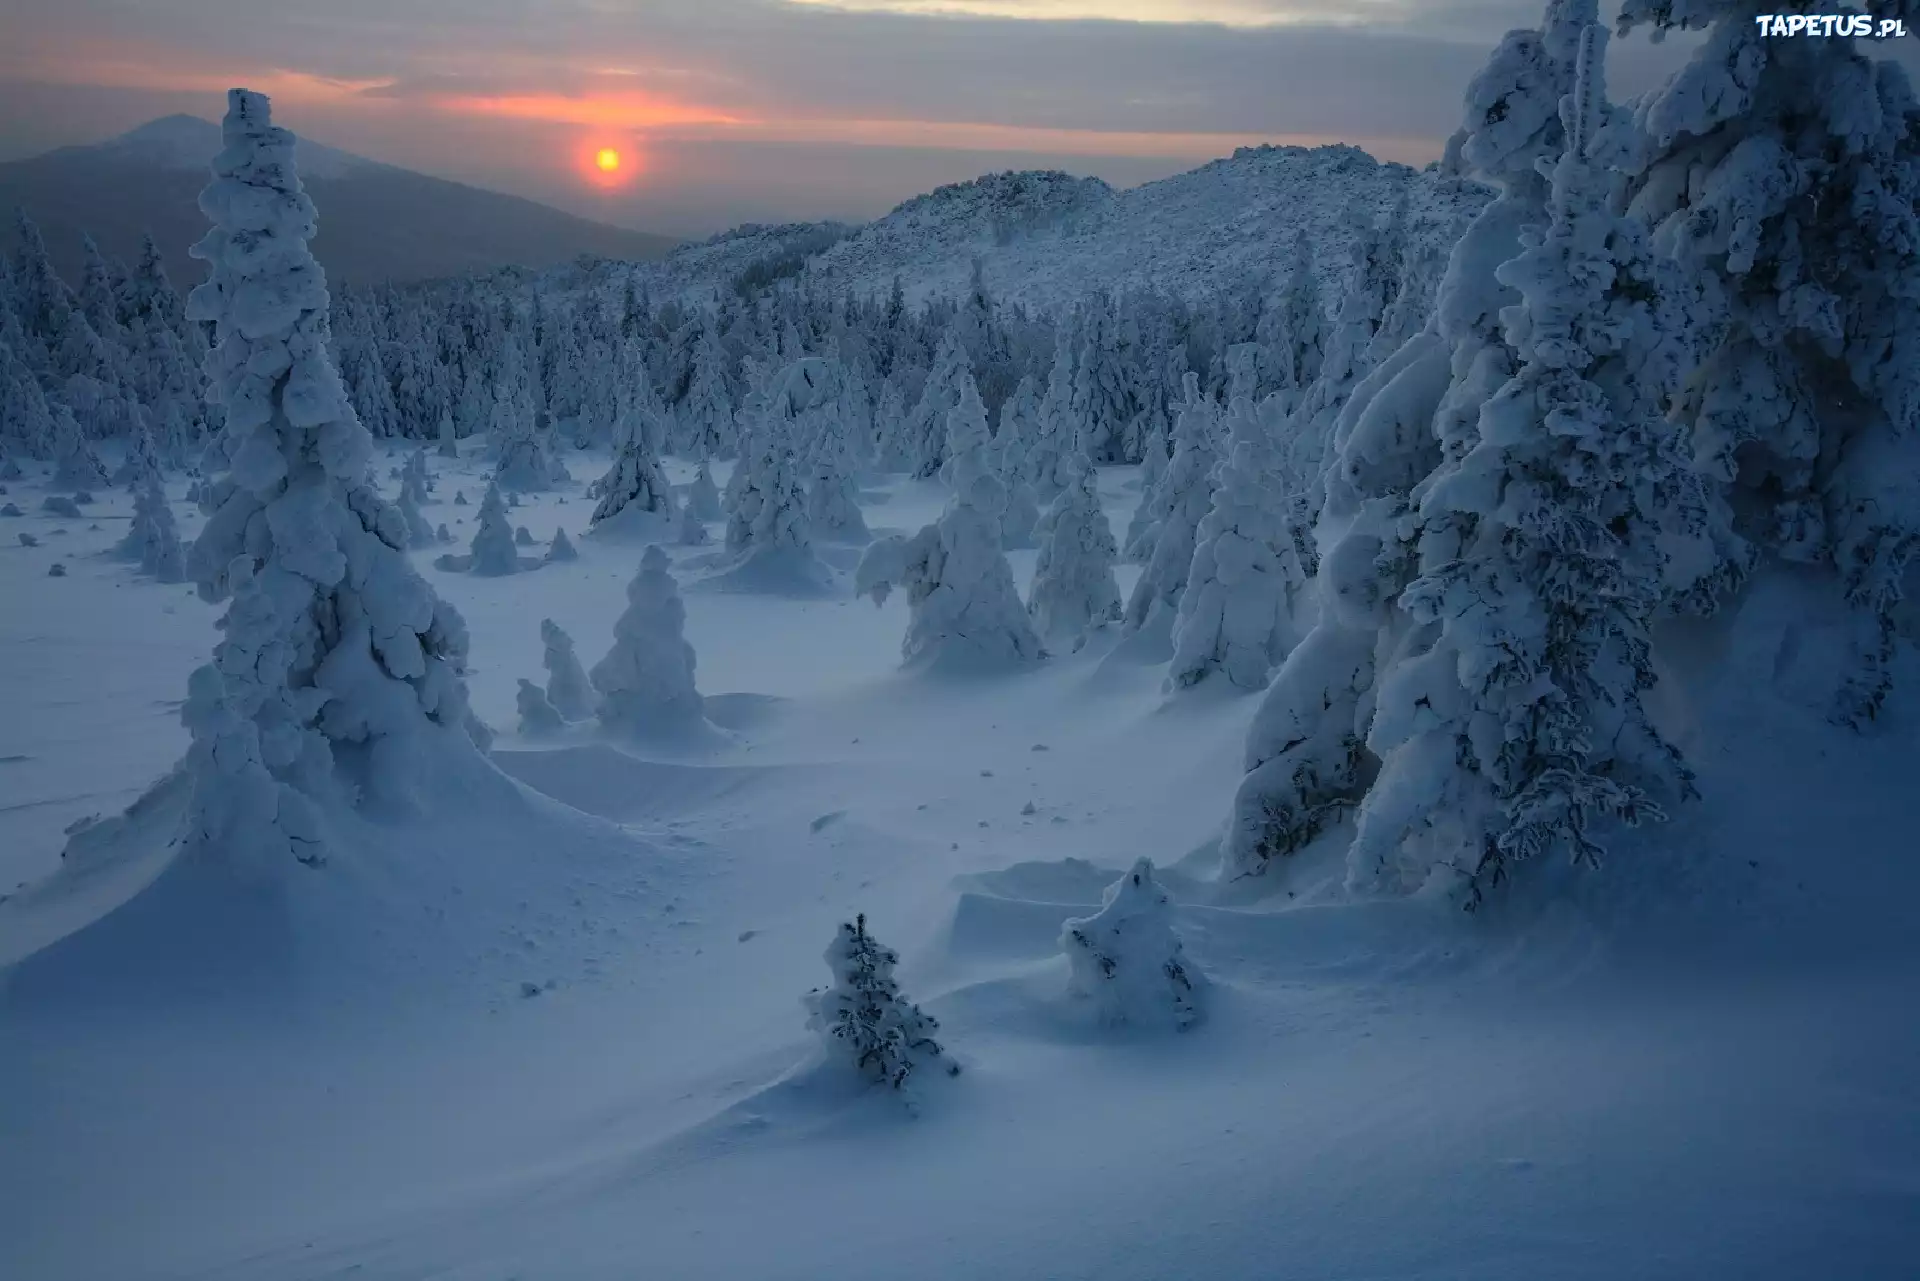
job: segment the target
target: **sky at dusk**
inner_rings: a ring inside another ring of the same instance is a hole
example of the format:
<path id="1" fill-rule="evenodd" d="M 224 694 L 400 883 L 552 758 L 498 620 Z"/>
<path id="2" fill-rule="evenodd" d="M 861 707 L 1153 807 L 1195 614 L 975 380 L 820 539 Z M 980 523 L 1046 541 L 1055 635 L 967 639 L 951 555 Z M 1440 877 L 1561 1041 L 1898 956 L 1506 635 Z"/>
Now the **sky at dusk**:
<path id="1" fill-rule="evenodd" d="M 1458 122 L 1461 91 L 1503 30 L 1538 22 L 1539 0 L 727 0 L 0 0 L 0 160 L 109 137 L 158 116 L 182 111 L 217 120 L 226 87 L 243 84 L 274 96 L 276 120 L 321 142 L 394 164 L 533 197 L 612 222 L 675 235 L 705 235 L 742 221 L 871 217 L 932 186 L 1003 168 L 1061 168 L 1127 186 L 1180 171 L 1249 143 L 1348 141 L 1387 159 L 1426 163 Z M 1678 49 L 1624 43 L 1612 69 L 1617 93 L 1645 88 L 1678 61 Z M 602 148 L 621 156 L 611 178 L 591 163 Z"/>

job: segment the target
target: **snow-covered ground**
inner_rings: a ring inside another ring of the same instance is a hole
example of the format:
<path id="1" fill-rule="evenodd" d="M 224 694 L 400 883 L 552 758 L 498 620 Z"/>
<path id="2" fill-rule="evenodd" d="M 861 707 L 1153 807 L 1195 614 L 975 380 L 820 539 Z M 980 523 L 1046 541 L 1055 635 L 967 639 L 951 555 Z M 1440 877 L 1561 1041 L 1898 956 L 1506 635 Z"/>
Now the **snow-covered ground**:
<path id="1" fill-rule="evenodd" d="M 900 672 L 906 605 L 703 589 L 702 549 L 672 548 L 710 715 L 731 741 L 682 755 L 611 746 L 581 729 L 537 745 L 513 737 L 515 680 L 540 677 L 542 617 L 561 623 L 589 666 L 605 651 L 640 549 L 581 536 L 591 507 L 576 487 L 509 512 L 543 544 L 565 525 L 581 559 L 503 578 L 421 570 L 468 618 L 475 709 L 501 733 L 493 759 L 527 791 L 487 774 L 437 780 L 459 811 L 430 825 L 370 817 L 333 865 L 293 876 L 287 904 L 184 892 L 158 865 L 171 796 L 96 836 L 96 882 L 51 903 L 37 893 L 75 819 L 121 811 L 184 750 L 176 707 L 213 641 L 212 609 L 108 556 L 132 503 L 104 492 L 80 521 L 38 514 L 43 489 L 30 479 L 1 497 L 26 511 L 0 531 L 0 964 L 153 880 L 153 890 L 9 971 L 0 995 L 0 1277 L 25 1281 L 402 1281 L 1233 1279 L 1812 1281 L 1911 1278 L 1920 1255 L 1920 931 L 1915 930 L 1916 733 L 1911 693 L 1869 737 L 1831 729 L 1813 691 L 1826 640 L 1806 587 L 1783 579 L 1755 589 L 1739 617 L 1670 641 L 1688 703 L 1662 709 L 1701 770 L 1705 798 L 1664 827 L 1618 842 L 1603 872 L 1540 878 L 1469 917 L 1434 901 L 1337 902 L 1310 850 L 1286 889 L 1215 882 L 1211 846 L 1234 794 L 1252 699 L 1217 681 L 1168 700 L 1163 649 L 1106 635 L 1023 674 L 963 679 Z M 884 1092 L 850 1096 L 811 1075 L 801 996 L 829 978 L 821 953 L 855 911 L 902 957 L 900 975 L 965 1071 L 927 1084 L 913 1116 Z M 1158 864 L 1191 965 L 1207 976 L 1204 1021 L 1184 1034 L 1102 1030 L 1069 995 L 1059 932 L 1141 856 Z M 467 542 L 485 479 L 478 463 L 436 460 L 428 519 Z M 945 500 L 940 486 L 895 480 L 867 495 L 874 532 L 917 530 Z M 1122 530 L 1136 496 L 1126 469 L 1101 475 L 1109 517 Z M 597 475 L 605 460 L 568 456 L 575 476 Z M 1010 554 L 1024 589 L 1035 553 Z M 851 551 L 828 552 L 849 585 Z"/>

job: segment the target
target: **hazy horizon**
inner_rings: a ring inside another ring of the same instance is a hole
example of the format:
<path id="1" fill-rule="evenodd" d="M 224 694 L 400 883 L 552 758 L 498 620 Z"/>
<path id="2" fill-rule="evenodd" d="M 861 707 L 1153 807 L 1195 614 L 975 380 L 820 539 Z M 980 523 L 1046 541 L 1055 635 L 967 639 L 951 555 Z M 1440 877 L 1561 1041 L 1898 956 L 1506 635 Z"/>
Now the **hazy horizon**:
<path id="1" fill-rule="evenodd" d="M 0 161 L 104 140 L 170 113 L 218 119 L 224 88 L 240 84 L 272 95 L 278 120 L 313 140 L 391 164 L 531 198 L 618 226 L 700 238 L 746 221 L 867 220 L 932 187 L 1003 169 L 1057 168 L 1127 187 L 1186 170 L 1247 144 L 1351 142 L 1380 158 L 1418 165 L 1435 158 L 1457 121 L 1462 90 L 1502 31 L 1537 20 L 1541 0 L 1289 0 L 704 0 L 648 0 L 628 6 L 600 1 L 341 0 L 320 15 L 286 0 L 172 0 L 162 12 L 129 0 L 22 0 L 0 68 Z M 1613 72 L 1621 93 L 1652 84 L 1677 56 L 1625 41 Z M 607 147 L 622 158 L 609 179 L 588 158 Z"/>

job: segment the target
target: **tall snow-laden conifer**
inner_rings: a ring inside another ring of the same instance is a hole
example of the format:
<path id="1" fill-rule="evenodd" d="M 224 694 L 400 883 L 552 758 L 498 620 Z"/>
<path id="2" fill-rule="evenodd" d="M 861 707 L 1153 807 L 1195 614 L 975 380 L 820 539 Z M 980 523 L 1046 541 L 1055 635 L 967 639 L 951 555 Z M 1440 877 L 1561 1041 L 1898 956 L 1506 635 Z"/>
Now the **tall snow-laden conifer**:
<path id="1" fill-rule="evenodd" d="M 1230 876 L 1264 872 L 1320 836 L 1359 803 L 1376 763 L 1366 748 L 1378 671 L 1403 651 L 1417 652 L 1420 634 L 1394 604 L 1417 572 L 1415 489 L 1443 460 L 1463 457 L 1476 441 L 1479 408 L 1519 369 L 1519 360 L 1502 330 L 1501 316 L 1520 296 L 1495 277 L 1495 268 L 1522 252 L 1521 230 L 1547 222 L 1547 180 L 1538 167 L 1555 159 L 1565 145 L 1558 102 L 1572 87 L 1572 66 L 1581 32 L 1593 21 L 1594 0 L 1549 0 L 1542 29 L 1509 31 L 1465 92 L 1465 122 L 1447 148 L 1450 163 L 1492 184 L 1499 191 L 1453 247 L 1432 320 L 1354 387 L 1323 436 L 1308 428 L 1331 379 L 1351 376 L 1352 342 L 1345 343 L 1293 419 L 1292 475 L 1300 478 L 1318 472 L 1322 445 L 1328 449 L 1317 535 L 1321 550 L 1307 603 L 1319 617 L 1277 671 L 1248 732 L 1242 777 L 1223 841 L 1223 861 Z"/>
<path id="2" fill-rule="evenodd" d="M 1167 679 L 1174 689 L 1194 685 L 1217 672 L 1242 690 L 1259 691 L 1293 642 L 1293 604 L 1288 587 L 1306 580 L 1305 568 L 1289 562 L 1299 554 L 1287 526 L 1269 425 L 1248 401 L 1241 399 L 1229 407 L 1229 452 L 1220 467 L 1209 510 L 1196 529 L 1193 554 L 1173 629 L 1174 654 Z"/>
<path id="3" fill-rule="evenodd" d="M 1653 246 L 1715 285 L 1728 310 L 1674 408 L 1702 465 L 1719 483 L 1720 516 L 1749 544 L 1777 559 L 1823 565 L 1836 574 L 1857 619 L 1857 655 L 1842 681 L 1837 715 L 1856 724 L 1876 716 L 1886 695 L 1895 640 L 1894 615 L 1920 547 L 1920 126 L 1908 74 L 1891 59 L 1873 59 L 1850 38 L 1770 38 L 1753 21 L 1759 6 L 1738 0 L 1625 0 L 1619 28 L 1707 29 L 1691 60 L 1665 87 L 1639 100 L 1634 117 L 1640 144 L 1624 161 L 1629 214 L 1653 228 Z M 1701 604 L 1726 592 L 1749 568 L 1748 548 L 1729 539 L 1719 572 L 1700 583 Z M 1873 7 L 1874 16 L 1920 26 L 1920 2 L 1900 0 Z"/>
<path id="4" fill-rule="evenodd" d="M 1210 402 L 1201 394 L 1198 376 L 1190 372 L 1185 376 L 1184 401 L 1176 420 L 1174 452 L 1153 505 L 1157 518 L 1138 544 L 1144 548 L 1151 537 L 1151 550 L 1127 604 L 1125 623 L 1129 631 L 1141 628 L 1157 615 L 1164 615 L 1170 624 L 1177 615 L 1191 563 L 1199 526 L 1210 509 L 1215 482 L 1214 413 Z"/>
<path id="5" fill-rule="evenodd" d="M 1661 816 L 1655 798 L 1690 794 L 1691 772 L 1650 723 L 1640 696 L 1655 685 L 1650 629 L 1677 571 L 1683 582 L 1709 536 L 1705 491 L 1663 413 L 1663 398 L 1684 358 L 1684 285 L 1677 265 L 1650 252 L 1642 227 L 1609 209 L 1610 171 L 1616 159 L 1605 132 L 1604 28 L 1593 23 L 1580 35 L 1572 92 L 1561 101 L 1565 148 L 1554 168 L 1547 228 L 1497 274 L 1522 300 L 1502 313 L 1520 368 L 1479 411 L 1475 441 L 1459 461 L 1447 460 L 1414 491 L 1420 527 L 1415 577 L 1397 602 L 1422 645 L 1395 651 L 1380 667 L 1367 746 L 1381 767 L 1358 811 L 1348 879 L 1355 888 L 1408 890 L 1450 873 L 1476 898 L 1522 860 L 1559 850 L 1578 863 L 1598 863 L 1600 826 Z"/>
<path id="6" fill-rule="evenodd" d="M 1040 548 L 1028 601 L 1028 611 L 1043 642 L 1059 651 L 1078 650 L 1084 643 L 1088 631 L 1121 618 L 1121 602 L 1113 570 L 1118 551 L 1097 490 L 1097 470 L 1083 458 L 1078 459 L 1075 484 L 1060 492 L 1041 519 L 1039 529 Z"/>
<path id="7" fill-rule="evenodd" d="M 464 625 L 410 568 L 402 519 L 367 484 L 371 439 L 354 417 L 328 352 L 328 297 L 323 275 L 308 250 L 316 216 L 293 168 L 294 136 L 271 124 L 266 97 L 238 89 L 230 92 L 221 151 L 199 203 L 214 227 L 191 251 L 209 264 L 209 279 L 190 296 L 190 318 L 215 324 L 217 344 L 210 357 L 210 393 L 224 407 L 231 470 L 211 484 L 211 515 L 192 551 L 192 570 L 205 598 L 230 601 L 212 662 L 193 673 L 182 716 L 193 738 L 186 763 L 193 782 L 188 848 L 272 874 L 289 860 L 323 862 L 326 809 L 355 800 L 353 777 L 395 798 L 406 796 L 416 760 L 437 744 L 468 752 Z"/>
<path id="8" fill-rule="evenodd" d="M 969 382 L 962 387 L 968 398 L 955 414 L 956 430 L 949 443 L 948 478 L 955 492 L 938 520 L 909 538 L 893 534 L 870 545 L 856 568 L 856 592 L 882 603 L 896 586 L 909 594 L 910 619 L 902 650 L 909 664 L 949 659 L 970 665 L 982 663 L 993 665 L 1033 661 L 1045 654 L 1030 625 L 1001 544 L 999 523 L 1006 506 L 1006 491 L 988 463 L 983 409 Z"/>

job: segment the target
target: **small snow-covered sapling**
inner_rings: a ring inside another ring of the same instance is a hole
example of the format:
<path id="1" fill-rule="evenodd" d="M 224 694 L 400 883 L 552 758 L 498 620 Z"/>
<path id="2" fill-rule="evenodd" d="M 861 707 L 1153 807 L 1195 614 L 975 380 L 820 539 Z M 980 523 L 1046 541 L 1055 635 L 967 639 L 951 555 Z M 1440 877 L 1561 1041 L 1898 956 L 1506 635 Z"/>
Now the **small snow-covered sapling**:
<path id="1" fill-rule="evenodd" d="M 863 913 L 851 923 L 843 923 L 824 957 L 833 975 L 832 986 L 808 994 L 808 1027 L 820 1036 L 829 1058 L 872 1083 L 902 1089 L 918 1068 L 935 1067 L 952 1077 L 961 1070 L 934 1037 L 938 1022 L 902 996 L 893 974 L 898 955 L 868 934 Z"/>
<path id="2" fill-rule="evenodd" d="M 1143 858 L 1104 892 L 1102 909 L 1090 917 L 1070 919 L 1063 924 L 1060 942 L 1071 966 L 1070 991 L 1076 996 L 1092 999 L 1103 1022 L 1112 1024 L 1169 1025 L 1182 1031 L 1200 1018 L 1198 974 L 1188 966 L 1179 937 L 1172 927 L 1170 897 L 1154 878 L 1152 861 Z"/>

